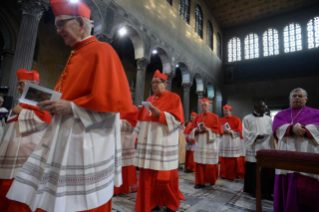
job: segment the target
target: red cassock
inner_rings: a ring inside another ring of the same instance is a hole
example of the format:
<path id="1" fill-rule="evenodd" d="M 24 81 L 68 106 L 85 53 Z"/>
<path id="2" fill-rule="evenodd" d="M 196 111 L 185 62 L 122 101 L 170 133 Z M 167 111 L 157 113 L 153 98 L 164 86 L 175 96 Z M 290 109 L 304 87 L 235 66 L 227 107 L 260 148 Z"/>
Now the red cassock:
<path id="1" fill-rule="evenodd" d="M 136 202 L 135 211 L 140 212 L 148 212 L 158 205 L 165 206 L 175 211 L 179 208 L 180 203 L 180 199 L 186 200 L 185 199 L 179 189 L 178 173 L 177 169 L 166 171 L 161 171 L 149 169 L 139 168 L 139 179 L 138 192 Z M 138 117 L 138 121 L 158 122 L 167 125 L 165 117 L 164 112 L 167 112 L 174 116 L 176 120 L 181 121 L 179 122 L 184 123 L 184 119 L 183 108 L 179 96 L 166 90 L 161 94 L 157 95 L 153 95 L 146 100 L 150 102 L 154 106 L 158 108 L 161 112 L 159 116 L 151 115 L 149 111 L 143 106 Z M 168 180 L 162 180 L 164 179 L 170 179 Z"/>
<path id="2" fill-rule="evenodd" d="M 185 168 L 189 170 L 194 172 L 195 170 L 194 152 L 195 151 L 187 150 L 186 150 L 186 157 Z M 188 123 L 188 124 L 185 129 L 184 132 L 186 134 L 190 134 L 192 129 L 192 123 Z M 195 140 L 192 139 L 191 141 L 195 144 Z M 189 138 L 187 135 L 186 140 L 190 139 Z"/>
<path id="3" fill-rule="evenodd" d="M 14 180 L 14 179 L 7 180 L 5 179 L 0 179 L 0 211 L 3 212 L 7 211 L 10 212 L 10 211 L 15 212 L 21 211 L 22 212 L 24 210 L 9 210 L 7 209 L 11 206 L 15 206 L 16 204 L 21 205 L 20 204 L 31 211 L 27 205 L 20 203 L 18 204 L 18 202 L 7 199 L 6 196 Z M 50 123 L 51 121 L 51 117 L 48 111 L 40 111 L 38 107 L 33 106 L 20 103 L 19 105 L 24 109 L 31 110 L 35 113 L 38 118 L 47 123 Z M 17 121 L 19 116 L 16 117 L 8 122 L 6 123 Z"/>
<path id="4" fill-rule="evenodd" d="M 195 184 L 198 185 L 204 185 L 205 183 L 209 183 L 213 185 L 215 184 L 218 178 L 218 163 L 216 164 L 206 164 L 196 163 L 195 161 Z M 223 131 L 221 126 L 219 122 L 219 118 L 217 115 L 210 112 L 205 113 L 207 114 L 202 113 L 197 116 L 192 123 L 192 130 L 197 127 L 199 123 L 203 122 L 205 126 L 205 127 L 209 128 L 212 132 L 218 134 L 222 134 Z M 208 133 L 206 132 L 199 132 L 201 133 L 196 133 L 196 135 L 202 133 Z"/>
<path id="5" fill-rule="evenodd" d="M 221 177 L 233 180 L 237 177 L 244 178 L 244 173 L 245 167 L 244 169 L 245 164 L 243 160 L 241 159 L 244 157 L 220 157 L 220 175 Z M 240 133 L 240 139 L 243 139 L 242 134 L 242 125 L 241 121 L 238 117 L 232 116 L 228 117 L 224 117 L 220 119 L 220 124 L 222 125 L 226 125 L 224 124 L 228 123 L 233 131 Z"/>
<path id="6" fill-rule="evenodd" d="M 133 165 L 129 166 L 122 166 L 122 176 L 123 184 L 119 187 L 114 187 L 114 195 L 119 195 L 117 194 L 125 193 L 136 192 L 137 190 L 137 178 L 136 167 Z M 134 112 L 130 113 L 121 113 L 120 115 L 120 119 L 128 121 L 133 127 L 135 127 L 137 123 L 139 110 L 138 109 L 135 105 L 134 108 Z"/>

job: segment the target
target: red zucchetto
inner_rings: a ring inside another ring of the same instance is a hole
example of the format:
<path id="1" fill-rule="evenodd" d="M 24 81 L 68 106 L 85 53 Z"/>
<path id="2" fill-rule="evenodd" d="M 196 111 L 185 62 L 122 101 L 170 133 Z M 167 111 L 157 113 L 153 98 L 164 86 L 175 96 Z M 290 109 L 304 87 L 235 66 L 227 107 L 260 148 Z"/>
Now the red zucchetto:
<path id="1" fill-rule="evenodd" d="M 19 80 L 34 80 L 38 82 L 40 82 L 39 79 L 39 74 L 38 72 L 34 70 L 30 71 L 30 72 L 24 69 L 19 69 L 17 72 L 18 81 Z"/>
<path id="2" fill-rule="evenodd" d="M 71 2 L 67 0 L 51 0 L 50 3 L 55 17 L 61 15 L 70 15 L 81 16 L 86 18 L 90 20 L 91 12 L 90 8 L 84 3 L 79 1 L 77 2 Z"/>
<path id="3" fill-rule="evenodd" d="M 223 110 L 232 110 L 232 107 L 227 105 L 227 103 L 223 108 Z"/>
<path id="4" fill-rule="evenodd" d="M 197 115 L 197 113 L 193 112 L 191 114 L 192 117 L 196 117 Z"/>
<path id="5" fill-rule="evenodd" d="M 205 102 L 209 103 L 209 105 L 211 101 L 207 99 L 205 97 L 200 101 L 200 105 L 201 104 Z"/>
<path id="6" fill-rule="evenodd" d="M 159 72 L 161 71 L 157 70 L 156 71 L 153 77 L 154 78 L 159 78 L 164 80 L 167 81 L 168 75 L 166 75 Z"/>

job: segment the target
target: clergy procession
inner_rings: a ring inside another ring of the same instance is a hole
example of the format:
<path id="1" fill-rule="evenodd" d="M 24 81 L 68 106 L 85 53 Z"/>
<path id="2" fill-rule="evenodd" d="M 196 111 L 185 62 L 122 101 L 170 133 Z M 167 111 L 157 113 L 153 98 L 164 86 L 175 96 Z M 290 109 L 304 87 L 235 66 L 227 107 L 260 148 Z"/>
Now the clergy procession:
<path id="1" fill-rule="evenodd" d="M 198 103 L 199 107 L 187 115 L 180 96 L 168 90 L 169 76 L 158 69 L 153 75 L 151 82 L 151 93 L 147 99 L 135 106 L 127 76 L 117 52 L 108 44 L 100 41 L 91 34 L 93 25 L 90 7 L 81 1 L 73 2 L 66 0 L 51 0 L 50 4 L 55 17 L 56 32 L 63 38 L 65 45 L 73 49 L 53 91 L 49 90 L 45 84 L 40 84 L 40 75 L 36 70 L 29 71 L 20 67 L 16 73 L 20 101 L 9 110 L 0 108 L 0 212 L 111 212 L 113 208 L 112 199 L 118 195 L 136 193 L 135 212 L 164 211 L 180 211 L 181 205 L 190 196 L 182 191 L 180 184 L 181 166 L 184 173 L 192 174 L 196 177 L 191 182 L 193 188 L 199 191 L 215 187 L 220 179 L 231 182 L 243 181 L 243 192 L 252 198 L 256 198 L 258 171 L 261 177 L 261 199 L 273 201 L 273 212 L 292 212 L 319 211 L 318 175 L 290 170 L 266 167 L 258 168 L 256 156 L 261 150 L 319 153 L 319 110 L 307 107 L 307 91 L 301 88 L 295 88 L 288 94 L 290 107 L 279 112 L 273 117 L 268 116 L 266 103 L 260 99 L 244 106 L 251 110 L 242 119 L 234 112 L 235 106 L 225 104 L 221 109 L 223 116 L 219 116 L 213 112 L 212 99 L 203 96 Z M 50 98 L 58 94 L 60 98 Z M 0 104 L 4 104 L 2 96 Z"/>

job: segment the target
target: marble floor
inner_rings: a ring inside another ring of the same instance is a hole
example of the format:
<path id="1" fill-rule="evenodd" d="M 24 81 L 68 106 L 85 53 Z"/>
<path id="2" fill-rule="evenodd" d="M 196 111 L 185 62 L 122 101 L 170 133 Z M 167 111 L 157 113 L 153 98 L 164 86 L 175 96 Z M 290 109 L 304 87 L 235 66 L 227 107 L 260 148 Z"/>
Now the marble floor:
<path id="1" fill-rule="evenodd" d="M 214 186 L 208 185 L 207 183 L 205 189 L 194 189 L 195 175 L 194 173 L 183 173 L 180 169 L 179 174 L 179 187 L 181 191 L 186 199 L 186 201 L 181 200 L 181 204 L 178 212 L 238 212 L 249 211 L 247 212 L 255 211 L 256 206 L 255 199 L 244 193 L 243 192 L 243 179 L 227 180 L 219 178 Z M 113 203 L 112 212 L 134 212 L 134 209 L 136 197 L 136 193 L 132 193 L 114 196 L 113 198 Z M 262 200 L 263 211 L 272 212 L 273 210 L 273 201 Z M 166 211 L 165 208 L 160 211 Z"/>

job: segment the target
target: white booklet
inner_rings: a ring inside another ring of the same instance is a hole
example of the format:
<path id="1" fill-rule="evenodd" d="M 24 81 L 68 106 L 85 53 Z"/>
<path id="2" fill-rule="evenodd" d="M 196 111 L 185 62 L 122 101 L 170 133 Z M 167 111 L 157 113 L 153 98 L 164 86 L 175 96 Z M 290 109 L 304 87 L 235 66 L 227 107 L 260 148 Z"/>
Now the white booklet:
<path id="1" fill-rule="evenodd" d="M 47 100 L 53 100 L 60 99 L 62 95 L 62 93 L 57 92 L 53 90 L 37 85 L 30 83 L 26 83 L 25 87 L 21 96 L 19 100 L 20 103 L 29 104 L 27 105 L 37 106 L 37 103 Z"/>
<path id="2" fill-rule="evenodd" d="M 152 105 L 150 102 L 146 101 L 142 101 L 142 105 L 145 106 L 146 109 L 150 112 L 151 112 L 150 108 Z"/>
<path id="3" fill-rule="evenodd" d="M 226 124 L 222 126 L 223 130 L 223 131 L 230 130 L 231 130 L 231 128 L 229 124 L 230 123 L 226 123 Z"/>

